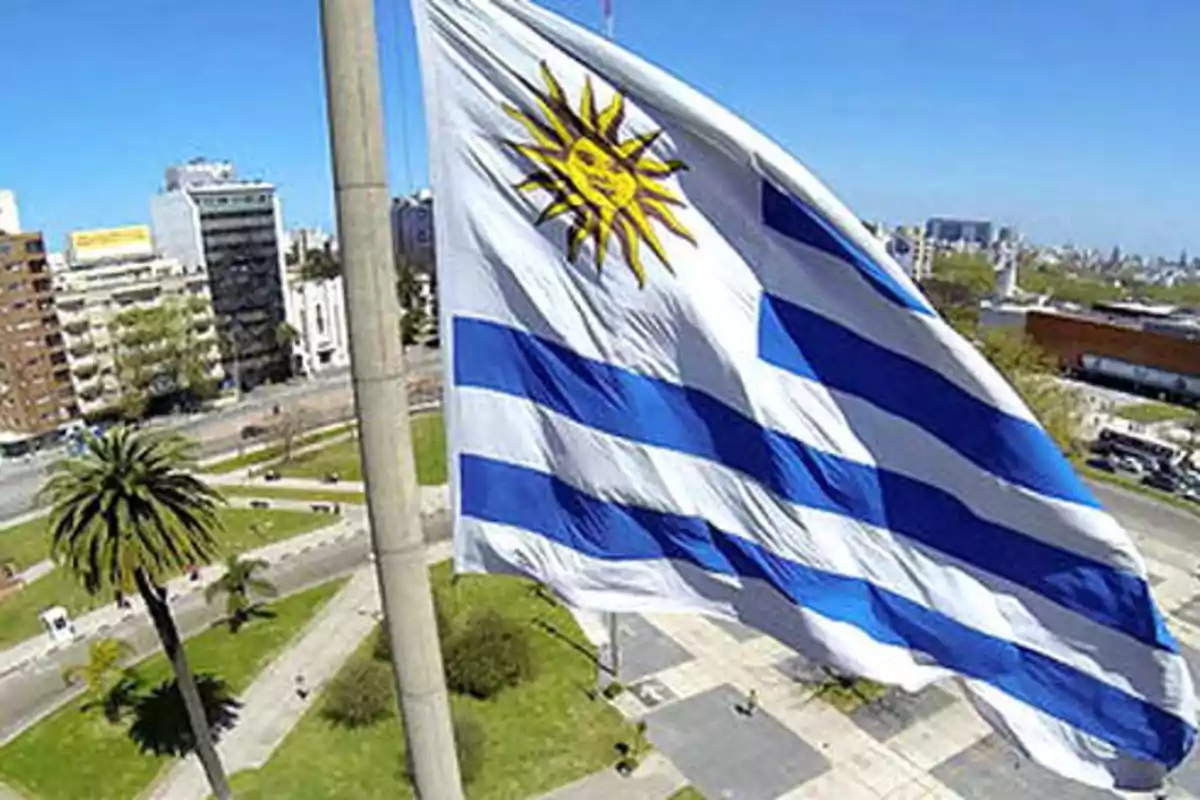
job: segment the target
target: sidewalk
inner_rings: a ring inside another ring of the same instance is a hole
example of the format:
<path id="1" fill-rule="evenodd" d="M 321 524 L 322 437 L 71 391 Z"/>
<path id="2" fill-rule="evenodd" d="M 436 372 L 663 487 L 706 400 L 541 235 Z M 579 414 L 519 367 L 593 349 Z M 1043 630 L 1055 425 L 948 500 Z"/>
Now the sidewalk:
<path id="1" fill-rule="evenodd" d="M 539 800 L 611 800 L 616 797 L 625 800 L 664 800 L 688 784 L 687 780 L 663 754 L 656 752 L 648 756 L 638 769 L 628 778 L 622 777 L 611 767 L 585 777 L 542 796 Z"/>
<path id="2" fill-rule="evenodd" d="M 218 743 L 218 750 L 228 774 L 262 767 L 319 695 L 322 688 L 376 625 L 379 603 L 374 568 L 368 567 L 360 570 L 280 656 L 262 672 L 241 698 L 243 705 L 239 712 L 239 724 Z M 193 755 L 172 767 L 145 796 L 149 800 L 201 800 L 209 796 L 209 788 L 202 769 Z M 431 564 L 449 557 L 451 550 L 448 542 L 427 548 L 427 561 Z M 310 692 L 307 699 L 300 699 L 295 692 L 295 677 L 301 673 Z"/>

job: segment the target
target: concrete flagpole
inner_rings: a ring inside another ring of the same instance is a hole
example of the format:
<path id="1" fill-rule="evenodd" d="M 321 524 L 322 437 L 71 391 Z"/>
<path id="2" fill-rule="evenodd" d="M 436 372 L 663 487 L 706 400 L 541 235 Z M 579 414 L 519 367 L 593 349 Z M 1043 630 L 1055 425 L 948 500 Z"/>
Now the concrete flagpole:
<path id="1" fill-rule="evenodd" d="M 353 384 L 359 419 L 359 437 L 373 547 L 387 635 L 417 795 L 424 800 L 459 800 L 463 797 L 426 560 L 426 550 L 420 518 L 420 502 L 411 447 L 406 384 L 390 224 L 376 32 L 372 0 L 321 0 L 322 38 L 339 241 L 343 264 Z"/>

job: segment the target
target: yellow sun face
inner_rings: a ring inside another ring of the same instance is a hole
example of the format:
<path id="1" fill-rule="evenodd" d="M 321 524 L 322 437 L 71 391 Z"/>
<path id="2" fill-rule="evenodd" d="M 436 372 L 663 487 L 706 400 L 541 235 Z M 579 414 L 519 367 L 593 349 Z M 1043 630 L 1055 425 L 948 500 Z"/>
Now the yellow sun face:
<path id="1" fill-rule="evenodd" d="M 585 240 L 592 239 L 597 271 L 602 268 L 610 238 L 616 236 L 626 262 L 642 288 L 647 274 L 641 259 L 640 244 L 645 243 L 669 272 L 671 267 L 652 220 L 670 232 L 694 244 L 693 235 L 679 222 L 671 208 L 685 205 L 673 191 L 662 184 L 662 180 L 687 167 L 679 160 L 660 161 L 646 154 L 662 131 L 652 131 L 622 140 L 620 130 L 624 117 L 624 98 L 617 92 L 604 110 L 597 112 L 590 79 L 585 82 L 578 112 L 570 106 L 560 85 L 543 61 L 541 72 L 546 91 L 531 87 L 542 118 L 533 117 L 510 105 L 504 110 L 523 125 L 534 141 L 506 143 L 540 167 L 516 187 L 524 191 L 548 191 L 552 196 L 535 225 L 567 213 L 574 217 L 567 234 L 568 259 L 574 263 Z"/>

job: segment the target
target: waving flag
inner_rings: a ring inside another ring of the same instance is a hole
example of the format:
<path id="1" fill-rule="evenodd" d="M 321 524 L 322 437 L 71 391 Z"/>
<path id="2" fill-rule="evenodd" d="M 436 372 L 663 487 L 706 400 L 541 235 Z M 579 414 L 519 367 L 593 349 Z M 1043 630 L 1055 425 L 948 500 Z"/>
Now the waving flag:
<path id="1" fill-rule="evenodd" d="M 1032 757 L 1067 776 L 1099 786 L 1154 787 L 1192 744 L 1194 698 L 1186 668 L 1149 595 L 1144 567 L 1125 532 L 1101 508 L 1005 380 L 937 315 L 880 243 L 798 162 L 743 121 L 682 83 L 601 38 L 520 0 L 415 0 L 429 123 L 443 330 L 448 346 L 448 395 L 458 568 L 531 574 L 578 606 L 597 610 L 695 612 L 738 619 L 838 669 L 912 689 L 955 674 L 962 677 L 978 707 Z"/>

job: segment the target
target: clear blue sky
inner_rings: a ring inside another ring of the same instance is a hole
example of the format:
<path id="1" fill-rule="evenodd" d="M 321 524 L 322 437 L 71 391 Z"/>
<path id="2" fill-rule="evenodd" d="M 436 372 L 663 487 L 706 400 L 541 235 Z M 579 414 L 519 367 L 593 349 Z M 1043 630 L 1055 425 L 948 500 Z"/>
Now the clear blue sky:
<path id="1" fill-rule="evenodd" d="M 1175 256 L 1183 246 L 1200 256 L 1200 91 L 1199 2 L 1195 0 L 970 0 L 616 0 L 618 41 L 699 86 L 783 143 L 840 194 L 861 217 L 919 221 L 930 215 L 979 215 L 1017 223 L 1038 241 L 1077 243 Z M 280 185 L 287 225 L 331 225 L 331 195 L 315 0 L 104 0 L 3 0 L 6 77 L 0 95 L 0 186 L 17 190 L 25 227 L 44 229 L 56 249 L 69 229 L 147 221 L 148 197 L 158 188 L 165 165 L 197 155 L 235 160 L 244 175 L 264 177 Z M 393 190 L 399 193 L 424 183 L 424 138 L 407 0 L 376 0 L 382 47 Z M 550 7 L 593 27 L 599 23 L 599 0 L 542 0 Z"/>

